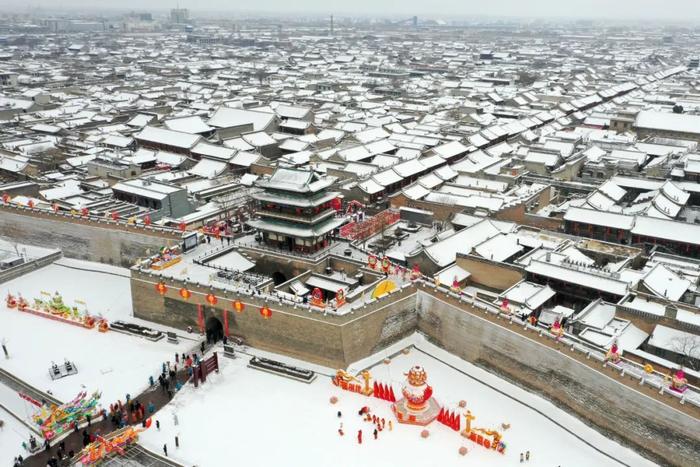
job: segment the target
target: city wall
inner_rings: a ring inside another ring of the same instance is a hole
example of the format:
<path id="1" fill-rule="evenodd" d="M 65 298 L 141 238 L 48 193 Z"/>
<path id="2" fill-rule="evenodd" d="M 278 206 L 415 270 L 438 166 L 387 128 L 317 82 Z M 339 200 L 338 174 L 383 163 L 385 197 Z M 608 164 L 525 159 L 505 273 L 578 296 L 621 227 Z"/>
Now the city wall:
<path id="1" fill-rule="evenodd" d="M 408 286 L 343 316 L 337 316 L 252 296 L 216 291 L 218 302 L 214 308 L 204 301 L 204 296 L 213 290 L 206 285 L 187 284 L 192 296 L 186 303 L 177 295 L 181 283 L 165 280 L 168 290 L 163 297 L 154 289 L 159 276 L 132 270 L 132 293 L 135 316 L 184 329 L 188 326 L 198 329 L 196 304 L 202 304 L 206 321 L 213 317 L 223 321 L 223 312 L 227 309 L 231 334 L 242 337 L 252 346 L 288 355 L 332 368 L 343 368 L 416 331 L 423 333 L 429 340 L 465 360 L 486 368 L 504 378 L 541 395 L 622 443 L 630 445 L 661 464 L 682 466 L 695 465 L 700 447 L 700 408 L 679 403 L 678 399 L 659 394 L 657 390 L 624 376 L 594 360 L 587 360 L 584 353 L 571 351 L 560 344 L 523 329 L 522 325 L 494 317 L 463 302 L 459 305 L 443 291 L 438 292 L 429 287 Z M 272 309 L 272 319 L 264 320 L 259 309 L 266 304 Z M 233 312 L 234 299 L 240 299 L 246 306 L 242 313 Z"/>
<path id="2" fill-rule="evenodd" d="M 91 220 L 44 211 L 16 208 L 0 205 L 0 237 L 15 242 L 44 247 L 60 249 L 66 257 L 130 267 L 137 259 L 147 256 L 147 251 L 153 254 L 169 243 L 174 246 L 180 239 L 180 232 L 162 231 L 151 228 L 128 226 L 123 222 L 119 223 L 106 220 Z"/>
<path id="3" fill-rule="evenodd" d="M 418 329 L 434 343 L 465 360 L 486 368 L 502 377 L 541 395 L 625 444 L 630 445 L 661 464 L 684 466 L 696 465 L 700 448 L 700 421 L 644 394 L 641 388 L 633 390 L 620 383 L 618 374 L 603 375 L 578 359 L 584 357 L 546 346 L 537 341 L 536 334 L 528 338 L 479 316 L 480 312 L 469 313 L 430 293 L 420 291 L 417 299 Z M 673 399 L 669 404 L 679 404 Z"/>

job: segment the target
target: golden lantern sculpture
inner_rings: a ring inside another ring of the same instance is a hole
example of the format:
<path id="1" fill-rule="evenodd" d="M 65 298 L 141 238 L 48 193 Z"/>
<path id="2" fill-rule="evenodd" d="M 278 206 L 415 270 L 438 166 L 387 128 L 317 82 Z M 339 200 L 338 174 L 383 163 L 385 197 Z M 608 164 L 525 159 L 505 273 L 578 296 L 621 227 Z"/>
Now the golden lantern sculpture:
<path id="1" fill-rule="evenodd" d="M 214 294 L 210 293 L 206 295 L 206 301 L 212 306 L 216 305 L 218 301 L 218 300 Z"/>
<path id="2" fill-rule="evenodd" d="M 237 313 L 241 313 L 243 312 L 245 307 L 244 303 L 239 300 L 235 300 L 233 303 L 233 307 L 234 309 Z"/>
<path id="3" fill-rule="evenodd" d="M 186 288 L 184 287 L 179 290 L 179 294 L 183 299 L 188 300 L 191 296 L 192 295 L 190 291 Z"/>
<path id="4" fill-rule="evenodd" d="M 272 312 L 270 308 L 266 305 L 262 307 L 261 306 L 260 313 L 265 320 L 270 319 Z"/>
<path id="5" fill-rule="evenodd" d="M 165 295 L 167 291 L 167 287 L 165 283 L 163 281 L 159 281 L 155 286 L 157 292 L 161 294 L 159 295 Z"/>

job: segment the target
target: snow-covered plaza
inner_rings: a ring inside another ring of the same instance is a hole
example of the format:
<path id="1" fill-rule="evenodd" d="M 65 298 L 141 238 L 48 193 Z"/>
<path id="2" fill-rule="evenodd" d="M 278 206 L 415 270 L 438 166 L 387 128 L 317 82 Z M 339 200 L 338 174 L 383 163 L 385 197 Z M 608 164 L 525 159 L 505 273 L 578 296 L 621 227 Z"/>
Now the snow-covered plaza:
<path id="1" fill-rule="evenodd" d="M 427 342 L 416 334 L 347 369 L 353 374 L 367 367 L 375 379 L 391 385 L 398 397 L 407 371 L 415 364 L 425 368 L 436 399 L 447 408 L 457 410 L 459 401 L 466 400 L 466 408 L 476 415 L 473 426 L 501 430 L 507 447 L 505 455 L 479 446 L 436 421 L 425 427 L 431 435 L 421 438 L 422 427 L 397 423 L 388 402 L 339 389 L 330 382 L 334 370 L 251 349 L 251 353 L 317 372 L 318 376 L 310 385 L 247 367 L 250 355 L 239 354 L 235 359 L 220 358 L 221 371 L 197 389 L 188 384 L 156 417 L 160 422 L 160 430 L 149 430 L 141 435 L 141 444 L 160 453 L 167 443 L 169 456 L 185 465 L 217 466 L 245 459 L 246 466 L 294 465 L 317 466 L 340 465 L 387 466 L 392 465 L 489 466 L 510 466 L 518 464 L 520 453 L 530 452 L 529 466 L 579 466 L 654 465 L 631 450 L 612 441 L 550 403 L 451 355 Z M 364 421 L 357 413 L 364 406 L 388 422 L 376 441 L 372 435 L 373 423 Z M 357 430 L 363 430 L 363 443 L 358 445 Z M 469 449 L 463 457 L 458 451 L 463 445 Z M 338 400 L 335 405 L 329 401 L 334 395 Z M 389 364 L 383 362 L 386 356 L 392 356 Z M 181 447 L 174 447 L 176 435 Z M 407 354 L 400 351 L 410 345 Z M 344 435 L 338 433 L 341 423 Z M 503 431 L 502 424 L 511 425 Z"/>
<path id="2" fill-rule="evenodd" d="M 102 391 L 102 402 L 108 404 L 118 399 L 124 400 L 126 394 L 137 395 L 149 385 L 148 376 L 157 377 L 163 361 L 173 361 L 175 352 L 184 352 L 197 345 L 195 339 L 180 339 L 179 345 L 168 343 L 165 338 L 157 342 L 113 331 L 104 333 L 52 320 L 7 308 L 4 298 L 7 292 L 30 300 L 59 291 L 66 305 L 72 306 L 77 303 L 80 308 L 86 307 L 91 314 L 104 317 L 110 321 L 121 320 L 142 324 L 162 331 L 166 328 L 133 318 L 128 269 L 63 258 L 56 262 L 1 285 L 3 300 L 0 306 L 0 339 L 6 344 L 10 359 L 0 358 L 0 367 L 42 391 L 48 391 L 61 401 L 71 400 L 80 391 Z M 78 374 L 54 380 L 50 379 L 49 370 L 52 363 L 62 364 L 66 358 L 78 368 Z"/>

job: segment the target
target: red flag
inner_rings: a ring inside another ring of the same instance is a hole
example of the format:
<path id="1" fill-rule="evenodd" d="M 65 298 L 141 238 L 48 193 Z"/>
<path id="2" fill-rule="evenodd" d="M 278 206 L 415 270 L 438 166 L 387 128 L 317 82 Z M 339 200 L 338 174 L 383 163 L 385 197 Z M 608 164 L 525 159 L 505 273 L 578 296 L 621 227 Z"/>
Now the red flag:
<path id="1" fill-rule="evenodd" d="M 375 381 L 373 384 L 373 394 L 375 397 L 379 397 L 378 393 L 379 395 L 378 383 Z"/>
<path id="2" fill-rule="evenodd" d="M 379 383 L 378 387 L 379 391 L 379 395 L 378 397 L 383 400 L 386 400 L 386 395 L 385 386 L 381 383 Z"/>
<path id="3" fill-rule="evenodd" d="M 229 329 L 228 310 L 224 307 L 223 314 L 223 319 L 224 335 L 229 338 Z"/>
<path id="4" fill-rule="evenodd" d="M 444 418 L 444 408 L 440 408 L 440 410 L 437 417 L 437 421 L 441 423 L 443 422 Z"/>
<path id="5" fill-rule="evenodd" d="M 200 333 L 204 334 L 204 318 L 203 309 L 202 305 L 198 304 L 197 306 L 198 318 L 198 324 L 200 331 Z"/>
<path id="6" fill-rule="evenodd" d="M 461 420 L 460 416 L 458 415 L 457 414 L 455 420 L 455 425 L 454 427 L 455 431 L 459 431 L 460 430 Z"/>
<path id="7" fill-rule="evenodd" d="M 389 401 L 392 402 L 396 402 L 396 399 L 394 394 L 393 387 L 390 387 L 389 390 Z"/>

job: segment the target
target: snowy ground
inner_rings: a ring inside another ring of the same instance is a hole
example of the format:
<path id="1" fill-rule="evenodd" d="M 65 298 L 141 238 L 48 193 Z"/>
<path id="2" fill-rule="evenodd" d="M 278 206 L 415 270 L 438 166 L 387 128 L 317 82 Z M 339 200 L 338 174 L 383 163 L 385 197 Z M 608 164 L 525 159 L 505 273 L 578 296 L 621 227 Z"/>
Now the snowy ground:
<path id="1" fill-rule="evenodd" d="M 0 430 L 0 465 L 5 466 L 9 466 L 13 465 L 13 460 L 18 454 L 27 457 L 27 453 L 22 447 L 22 442 L 27 441 L 32 433 L 23 425 L 2 408 L 0 406 L 0 419 L 5 423 Z"/>
<path id="2" fill-rule="evenodd" d="M 417 334 L 390 349 L 351 367 L 353 372 L 374 364 L 372 372 L 380 381 L 393 383 L 394 392 L 399 395 L 404 373 L 414 364 L 424 365 L 438 402 L 454 408 L 460 399 L 467 400 L 467 406 L 476 416 L 474 427 L 497 428 L 503 423 L 510 423 L 512 427 L 504 432 L 504 440 L 508 446 L 505 456 L 477 446 L 446 427 L 435 422 L 428 427 L 431 434 L 427 440 L 420 437 L 421 427 L 398 424 L 393 418 L 389 403 L 340 390 L 332 386 L 329 378 L 321 375 L 310 385 L 245 367 L 249 358 L 242 356 L 234 360 L 221 358 L 222 371 L 197 390 L 188 384 L 158 415 L 162 430 L 151 429 L 141 435 L 141 443 L 159 453 L 167 442 L 169 455 L 187 465 L 214 466 L 237 460 L 249 466 L 292 465 L 318 466 L 339 465 L 382 466 L 511 466 L 519 464 L 519 452 L 531 450 L 530 466 L 612 466 L 621 464 L 596 450 L 601 450 L 629 465 L 640 466 L 654 465 L 632 451 L 613 442 L 541 398 L 530 394 L 427 343 Z M 357 411 L 364 405 L 370 406 L 374 414 L 393 421 L 393 431 L 385 429 L 376 441 L 372 437 L 372 425 L 360 420 Z M 413 348 L 408 355 L 399 354 L 387 365 L 380 363 L 383 358 L 412 343 L 448 364 Z M 279 356 L 273 358 L 329 374 L 334 371 Z M 460 446 L 466 446 L 470 452 L 463 458 L 457 453 Z M 356 435 L 359 429 L 363 429 L 363 445 L 358 445 Z M 339 399 L 338 405 L 329 404 L 329 397 L 336 395 Z M 338 436 L 340 422 L 344 425 L 345 436 Z M 477 380 L 483 381 L 508 394 L 502 394 Z M 181 448 L 175 449 L 174 438 L 178 434 Z M 177 414 L 179 424 L 174 426 L 173 413 Z M 568 428 L 591 445 L 569 433 Z M 343 415 L 340 420 L 335 414 L 339 409 Z"/>
<path id="3" fill-rule="evenodd" d="M 131 317 L 132 309 L 128 270 L 116 267 L 64 258 L 55 263 L 0 286 L 2 297 L 0 304 L 0 338 L 5 340 L 11 359 L 0 358 L 0 367 L 6 370 L 41 390 L 50 390 L 58 399 L 66 401 L 75 397 L 83 388 L 89 392 L 99 390 L 103 392 L 102 402 L 106 405 L 118 399 L 124 400 L 125 394 L 136 395 L 147 387 L 149 375 L 157 376 L 161 362 L 174 359 L 175 351 L 183 353 L 197 344 L 191 340 L 181 340 L 179 345 L 168 344 L 165 339 L 156 343 L 137 337 L 114 332 L 100 333 L 95 329 L 89 330 L 6 308 L 4 297 L 9 292 L 16 294 L 20 293 L 31 301 L 35 297 L 41 297 L 40 291 L 62 293 L 65 305 L 73 306 L 78 299 L 86 302 L 88 310 L 94 314 L 100 314 L 111 320 L 121 319 L 140 323 L 144 322 Z M 50 379 L 48 371 L 52 360 L 61 365 L 65 358 L 73 362 L 79 370 L 78 374 L 54 381 Z M 161 330 L 165 327 L 145 323 Z"/>

